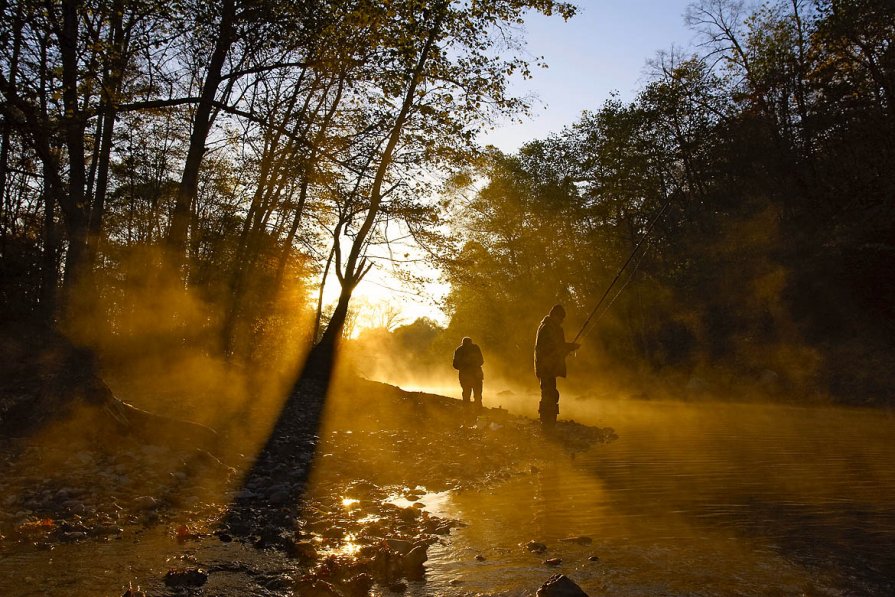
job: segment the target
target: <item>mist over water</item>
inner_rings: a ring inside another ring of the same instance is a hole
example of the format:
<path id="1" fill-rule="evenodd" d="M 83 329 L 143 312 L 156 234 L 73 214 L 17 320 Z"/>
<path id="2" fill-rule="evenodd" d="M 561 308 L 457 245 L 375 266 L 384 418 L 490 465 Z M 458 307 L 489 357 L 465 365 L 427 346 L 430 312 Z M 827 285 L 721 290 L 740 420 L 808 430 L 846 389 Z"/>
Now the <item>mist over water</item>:
<path id="1" fill-rule="evenodd" d="M 890 594 L 895 576 L 895 459 L 890 416 L 867 411 L 832 408 L 800 408 L 750 404 L 606 401 L 572 408 L 581 421 L 596 423 L 612 420 L 619 438 L 572 460 L 558 462 L 488 492 L 459 493 L 439 508 L 470 523 L 429 563 L 430 585 L 450 592 L 449 580 L 463 579 L 464 591 L 513 591 L 543 581 L 545 557 L 561 557 L 560 569 L 592 594 L 647 595 Z M 550 549 L 544 557 L 529 553 L 522 547 L 530 540 L 546 543 Z M 575 536 L 589 536 L 594 543 L 584 546 L 560 540 Z M 483 563 L 471 559 L 477 552 L 486 555 Z"/>
<path id="2" fill-rule="evenodd" d="M 802 399 L 765 387 L 752 394 L 742 388 L 733 395 L 715 394 L 679 373 L 680 384 L 625 393 L 612 385 L 587 382 L 597 377 L 570 359 L 570 380 L 560 380 L 560 419 L 614 429 L 619 439 L 556 462 L 486 491 L 457 492 L 430 504 L 436 514 L 459 518 L 469 525 L 454 532 L 448 544 L 432 548 L 427 573 L 427 594 L 457 595 L 481 592 L 514 594 L 539 585 L 551 572 L 564 572 L 591 594 L 632 595 L 776 595 L 780 594 L 889 595 L 895 588 L 895 436 L 891 410 L 792 404 Z M 537 380 L 530 370 L 520 370 L 515 377 L 499 374 L 507 365 L 490 360 L 485 346 L 484 405 L 535 418 L 539 398 Z M 380 361 L 379 378 L 407 389 L 459 397 L 460 386 L 445 364 L 414 375 L 403 368 L 388 369 Z M 524 549 L 529 540 L 548 544 L 548 553 L 539 556 Z M 578 535 L 591 538 L 589 545 L 561 541 Z M 545 557 L 563 559 L 555 570 L 544 565 Z"/>

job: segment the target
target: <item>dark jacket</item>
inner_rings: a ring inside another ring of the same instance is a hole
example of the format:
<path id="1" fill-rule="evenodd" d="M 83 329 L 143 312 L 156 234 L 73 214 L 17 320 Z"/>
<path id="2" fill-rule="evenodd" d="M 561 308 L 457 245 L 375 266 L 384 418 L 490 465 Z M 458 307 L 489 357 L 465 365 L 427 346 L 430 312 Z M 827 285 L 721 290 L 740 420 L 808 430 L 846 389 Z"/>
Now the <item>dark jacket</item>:
<path id="1" fill-rule="evenodd" d="M 567 372 L 565 360 L 567 354 L 574 350 L 576 345 L 565 342 L 564 332 L 558 320 L 548 315 L 541 322 L 537 332 L 534 357 L 535 372 L 538 378 L 561 377 L 566 377 Z"/>
<path id="2" fill-rule="evenodd" d="M 465 345 L 461 344 L 455 351 L 453 358 L 453 367 L 459 371 L 461 377 L 470 377 L 476 379 L 483 379 L 483 375 L 482 366 L 484 362 L 481 350 L 477 344 L 470 343 Z"/>

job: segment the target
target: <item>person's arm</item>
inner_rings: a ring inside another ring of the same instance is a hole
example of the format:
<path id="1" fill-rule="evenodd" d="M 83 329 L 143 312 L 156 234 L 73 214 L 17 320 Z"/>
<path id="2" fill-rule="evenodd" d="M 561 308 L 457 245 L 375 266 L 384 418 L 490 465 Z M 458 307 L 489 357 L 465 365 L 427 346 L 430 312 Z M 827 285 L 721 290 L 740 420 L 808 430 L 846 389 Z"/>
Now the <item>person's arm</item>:
<path id="1" fill-rule="evenodd" d="M 572 342 L 565 342 L 565 336 L 564 331 L 560 326 L 557 341 L 558 339 L 558 345 L 564 347 L 566 354 L 570 353 L 580 348 L 580 344 Z"/>

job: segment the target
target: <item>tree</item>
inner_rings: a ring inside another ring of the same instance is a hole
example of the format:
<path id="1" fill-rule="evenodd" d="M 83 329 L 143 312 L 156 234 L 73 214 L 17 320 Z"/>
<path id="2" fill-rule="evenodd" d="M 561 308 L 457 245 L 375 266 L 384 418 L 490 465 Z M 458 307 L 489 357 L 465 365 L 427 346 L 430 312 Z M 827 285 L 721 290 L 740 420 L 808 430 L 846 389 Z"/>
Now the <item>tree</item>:
<path id="1" fill-rule="evenodd" d="M 396 171 L 410 156 L 419 155 L 431 166 L 463 155 L 456 150 L 458 140 L 465 140 L 468 148 L 474 136 L 474 126 L 491 112 L 511 112 L 522 107 L 520 101 L 506 95 L 506 76 L 517 70 L 527 71 L 527 64 L 516 56 L 499 60 L 490 54 L 496 39 L 482 31 L 501 30 L 519 18 L 525 8 L 534 8 L 548 14 L 555 10 L 568 17 L 575 11 L 570 5 L 553 2 L 526 2 L 497 0 L 457 6 L 445 1 L 429 4 L 408 0 L 358 13 L 363 23 L 376 22 L 376 30 L 371 45 L 385 48 L 370 65 L 381 97 L 374 105 L 366 125 L 374 137 L 361 139 L 367 149 L 346 185 L 350 189 L 334 194 L 350 201 L 340 205 L 333 233 L 335 271 L 341 286 L 340 296 L 327 328 L 312 355 L 313 366 L 325 371 L 340 337 L 353 291 L 372 267 L 366 252 L 375 230 L 382 217 L 387 196 L 401 187 L 401 177 Z M 358 202 L 361 189 L 364 202 Z M 398 43 L 393 48 L 386 40 Z"/>

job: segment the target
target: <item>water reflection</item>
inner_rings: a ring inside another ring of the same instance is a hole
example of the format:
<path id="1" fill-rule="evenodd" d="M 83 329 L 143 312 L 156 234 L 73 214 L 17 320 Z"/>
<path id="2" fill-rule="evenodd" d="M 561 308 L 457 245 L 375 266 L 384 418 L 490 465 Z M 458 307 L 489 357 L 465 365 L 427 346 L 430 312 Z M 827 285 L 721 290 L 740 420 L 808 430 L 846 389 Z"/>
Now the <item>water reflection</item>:
<path id="1" fill-rule="evenodd" d="M 875 412 L 727 404 L 627 403 L 603 403 L 600 413 L 578 412 L 575 418 L 601 424 L 612 421 L 621 438 L 572 461 L 558 462 L 490 492 L 454 495 L 446 513 L 470 522 L 443 550 L 433 552 L 429 567 L 431 584 L 450 594 L 452 580 L 462 579 L 464 591 L 515 590 L 536 587 L 552 572 L 542 562 L 547 557 L 562 558 L 560 571 L 570 575 L 587 591 L 617 595 L 700 594 L 856 594 L 887 595 L 895 593 L 895 454 L 890 421 Z M 521 547 L 531 540 L 545 542 L 549 547 L 547 555 L 531 554 Z M 560 540 L 571 535 L 591 536 L 593 544 L 585 546 Z M 485 554 L 485 562 L 473 562 L 473 552 Z"/>

